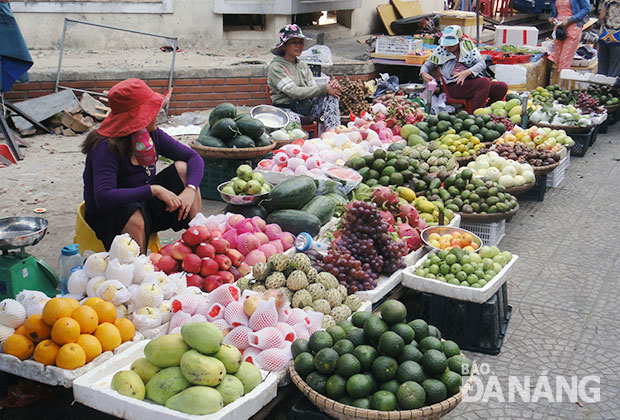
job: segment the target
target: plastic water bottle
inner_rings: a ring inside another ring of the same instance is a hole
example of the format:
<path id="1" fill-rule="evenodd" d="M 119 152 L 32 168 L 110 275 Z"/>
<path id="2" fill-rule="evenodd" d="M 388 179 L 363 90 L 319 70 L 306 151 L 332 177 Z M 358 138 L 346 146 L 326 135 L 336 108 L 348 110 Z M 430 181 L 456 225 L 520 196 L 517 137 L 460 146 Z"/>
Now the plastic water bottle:
<path id="1" fill-rule="evenodd" d="M 306 232 L 302 232 L 295 238 L 295 247 L 299 252 L 303 252 L 308 250 L 312 250 L 327 252 L 330 244 L 327 240 L 319 240 L 321 241 L 314 240 L 310 234 Z"/>
<path id="2" fill-rule="evenodd" d="M 59 259 L 59 273 L 60 291 L 62 296 L 68 294 L 68 280 L 72 273 L 77 270 L 82 268 L 83 261 L 82 257 L 79 253 L 79 248 L 78 244 L 72 244 L 63 247 Z"/>

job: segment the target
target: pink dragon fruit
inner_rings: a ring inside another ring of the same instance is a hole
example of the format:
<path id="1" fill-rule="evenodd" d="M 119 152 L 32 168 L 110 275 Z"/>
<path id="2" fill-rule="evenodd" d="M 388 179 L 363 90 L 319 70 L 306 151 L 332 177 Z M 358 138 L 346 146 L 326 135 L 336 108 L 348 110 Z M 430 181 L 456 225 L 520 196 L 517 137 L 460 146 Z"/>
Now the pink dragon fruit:
<path id="1" fill-rule="evenodd" d="M 391 209 L 399 205 L 399 198 L 397 193 L 388 187 L 383 186 L 373 190 L 372 195 L 372 202 L 376 204 L 377 206 L 387 210 Z"/>
<path id="2" fill-rule="evenodd" d="M 408 223 L 399 223 L 397 231 L 400 238 L 404 240 L 408 247 L 410 251 L 418 250 L 422 245 L 422 240 L 419 232 Z"/>
<path id="3" fill-rule="evenodd" d="M 400 210 L 396 217 L 400 218 L 404 222 L 412 226 L 418 226 L 419 216 L 417 210 L 414 205 L 408 204 L 400 204 Z"/>

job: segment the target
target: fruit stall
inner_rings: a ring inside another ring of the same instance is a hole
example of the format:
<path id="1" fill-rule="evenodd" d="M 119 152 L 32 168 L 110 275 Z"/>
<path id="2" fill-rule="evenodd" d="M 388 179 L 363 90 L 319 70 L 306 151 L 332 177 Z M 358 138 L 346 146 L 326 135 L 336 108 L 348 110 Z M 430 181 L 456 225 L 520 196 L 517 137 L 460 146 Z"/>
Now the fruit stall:
<path id="1" fill-rule="evenodd" d="M 499 354 L 511 314 L 507 285 L 518 256 L 501 246 L 505 228 L 525 200 L 544 200 L 545 189 L 559 187 L 573 158 L 583 156 L 595 143 L 597 133 L 618 122 L 619 94 L 614 88 L 593 85 L 584 91 L 565 91 L 556 86 L 539 87 L 527 96 L 512 94 L 484 109 L 427 115 L 420 103 L 400 93 L 368 100 L 364 83 L 346 80 L 342 112 L 351 120 L 341 126 L 312 135 L 289 123 L 286 113 L 265 105 L 242 114 L 230 103 L 218 104 L 192 146 L 205 160 L 205 175 L 199 189 L 204 197 L 227 203 L 223 214 L 197 215 L 177 241 L 145 253 L 128 234 L 116 236 L 108 252 L 91 253 L 69 277 L 65 296 L 52 296 L 37 290 L 22 289 L 0 303 L 0 370 L 46 384 L 72 388 L 75 401 L 114 416 L 130 419 L 223 418 L 234 413 L 235 419 L 262 418 L 273 410 L 300 417 L 319 411 L 333 418 L 439 418 L 456 408 L 472 384 L 474 353 Z"/>

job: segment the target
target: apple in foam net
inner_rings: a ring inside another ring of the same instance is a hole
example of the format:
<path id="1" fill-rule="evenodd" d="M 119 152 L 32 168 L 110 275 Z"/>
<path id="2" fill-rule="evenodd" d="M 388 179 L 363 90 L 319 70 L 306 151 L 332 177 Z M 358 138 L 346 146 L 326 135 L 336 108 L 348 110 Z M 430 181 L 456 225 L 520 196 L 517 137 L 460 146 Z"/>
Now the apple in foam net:
<path id="1" fill-rule="evenodd" d="M 201 258 L 195 254 L 191 253 L 185 256 L 182 263 L 182 269 L 187 272 L 192 273 L 199 273 L 201 269 Z"/>
<path id="2" fill-rule="evenodd" d="M 239 272 L 240 272 L 241 276 L 245 276 L 249 274 L 252 270 L 252 269 L 247 263 L 243 262 L 237 267 Z"/>
<path id="3" fill-rule="evenodd" d="M 195 253 L 197 255 L 201 258 L 206 258 L 204 257 L 212 258 L 215 256 L 216 252 L 215 247 L 212 245 L 208 243 L 202 242 L 196 246 Z"/>
<path id="4" fill-rule="evenodd" d="M 192 286 L 197 287 L 201 289 L 203 288 L 204 280 L 200 275 L 196 274 L 192 274 L 187 277 L 186 282 L 188 287 Z"/>
<path id="5" fill-rule="evenodd" d="M 215 259 L 207 257 L 201 259 L 201 267 L 200 274 L 205 277 L 211 275 L 216 274 L 219 270 L 219 265 Z"/>
<path id="6" fill-rule="evenodd" d="M 182 260 L 186 257 L 185 256 L 191 253 L 191 249 L 186 245 L 183 242 L 177 241 L 172 246 L 170 255 L 174 258 L 178 260 Z"/>
<path id="7" fill-rule="evenodd" d="M 222 254 L 219 254 L 215 256 L 214 260 L 218 263 L 220 270 L 227 270 L 231 267 L 232 263 L 231 259 L 227 256 Z"/>

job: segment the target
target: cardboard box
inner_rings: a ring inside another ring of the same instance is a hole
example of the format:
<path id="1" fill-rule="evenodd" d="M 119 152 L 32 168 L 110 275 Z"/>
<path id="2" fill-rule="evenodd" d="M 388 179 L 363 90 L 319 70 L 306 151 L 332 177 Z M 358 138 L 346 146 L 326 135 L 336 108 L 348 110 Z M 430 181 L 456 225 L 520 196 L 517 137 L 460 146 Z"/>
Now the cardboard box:
<path id="1" fill-rule="evenodd" d="M 539 32 L 536 27 L 528 26 L 515 26 L 497 25 L 495 33 L 495 45 L 500 46 L 506 44 L 516 46 L 536 46 L 538 42 L 538 36 Z"/>
<path id="2" fill-rule="evenodd" d="M 460 25 L 464 34 L 475 39 L 476 35 L 476 13 L 474 12 L 456 11 L 452 10 L 448 11 L 439 12 L 440 16 L 440 23 L 439 28 L 442 30 L 451 25 Z M 479 21 L 479 30 L 482 34 L 483 26 L 483 16 L 480 16 Z"/>

